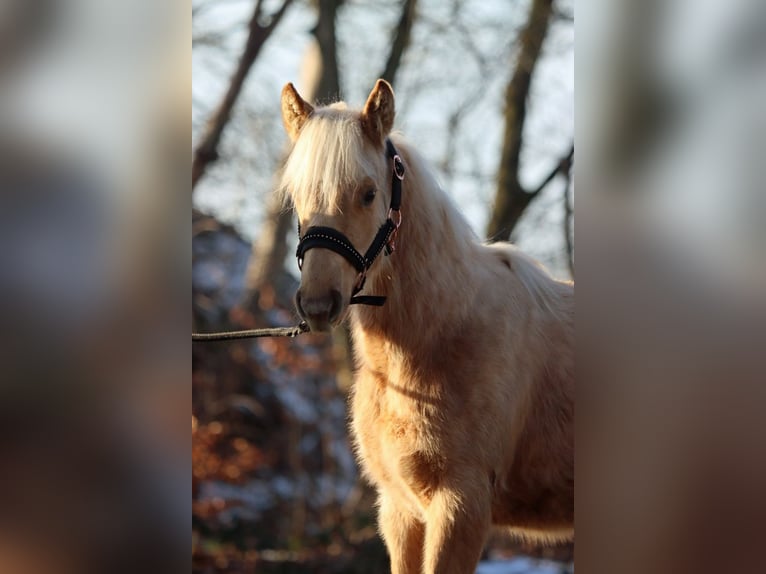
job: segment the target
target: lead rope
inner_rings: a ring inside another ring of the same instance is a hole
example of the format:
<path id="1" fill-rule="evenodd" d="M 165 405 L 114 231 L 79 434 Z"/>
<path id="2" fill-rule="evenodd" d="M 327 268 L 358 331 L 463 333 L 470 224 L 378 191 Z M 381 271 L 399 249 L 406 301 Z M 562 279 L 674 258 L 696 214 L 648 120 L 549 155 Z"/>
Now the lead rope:
<path id="1" fill-rule="evenodd" d="M 192 333 L 192 341 L 215 341 L 265 337 L 295 337 L 300 334 L 311 331 L 308 325 L 304 320 L 301 323 L 293 327 L 252 329 L 224 332 L 200 333 Z"/>

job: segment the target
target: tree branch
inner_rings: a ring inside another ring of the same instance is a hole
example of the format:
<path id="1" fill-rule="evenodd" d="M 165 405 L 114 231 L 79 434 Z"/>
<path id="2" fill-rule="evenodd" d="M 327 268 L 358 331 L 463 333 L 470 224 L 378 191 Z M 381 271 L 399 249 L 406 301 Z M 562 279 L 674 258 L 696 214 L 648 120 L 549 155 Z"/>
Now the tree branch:
<path id="1" fill-rule="evenodd" d="M 549 25 L 553 8 L 553 0 L 533 0 L 527 22 L 520 35 L 519 53 L 513 74 L 507 86 L 505 104 L 505 131 L 498 176 L 498 182 L 493 209 L 486 233 L 491 240 L 508 239 L 514 227 L 534 195 L 528 193 L 522 186 L 519 180 L 519 160 L 522 147 L 523 130 L 527 111 L 527 101 L 533 75 Z"/>
<path id="2" fill-rule="evenodd" d="M 232 110 L 241 92 L 246 78 L 262 47 L 276 27 L 293 0 L 284 0 L 280 8 L 270 18 L 268 25 L 262 26 L 259 22 L 262 16 L 262 0 L 257 0 L 249 26 L 249 32 L 245 47 L 239 61 L 223 99 L 208 123 L 204 137 L 194 152 L 192 170 L 192 192 L 205 172 L 209 164 L 214 162 L 219 158 L 218 147 L 224 130 L 231 116 Z"/>
<path id="3" fill-rule="evenodd" d="M 393 84 L 403 56 L 410 42 L 411 34 L 415 19 L 416 12 L 417 0 L 404 0 L 402 4 L 402 9 L 389 55 L 383 72 L 379 77 Z"/>
<path id="4" fill-rule="evenodd" d="M 571 276 L 574 280 L 575 271 L 574 270 L 574 256 L 573 233 L 572 225 L 573 223 L 573 206 L 570 200 L 570 188 L 572 180 L 571 162 L 569 168 L 565 172 L 565 182 L 563 194 L 564 208 L 565 212 L 564 217 L 564 228 L 567 262 Z"/>
<path id="5" fill-rule="evenodd" d="M 540 193 L 558 174 L 568 175 L 570 171 L 574 156 L 574 143 L 572 143 L 567 154 L 560 159 L 552 170 L 535 189 L 528 193 L 533 196 L 533 197 Z"/>

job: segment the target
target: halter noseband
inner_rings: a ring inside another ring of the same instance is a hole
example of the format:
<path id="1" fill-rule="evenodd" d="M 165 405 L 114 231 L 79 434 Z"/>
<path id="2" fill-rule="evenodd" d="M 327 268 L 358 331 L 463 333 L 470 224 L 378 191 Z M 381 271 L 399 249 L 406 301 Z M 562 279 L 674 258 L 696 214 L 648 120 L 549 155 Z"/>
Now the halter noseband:
<path id="1" fill-rule="evenodd" d="M 357 296 L 364 286 L 367 272 L 383 249 L 387 256 L 395 251 L 395 238 L 402 219 L 400 208 L 402 183 L 405 171 L 404 164 L 390 140 L 386 138 L 386 150 L 388 158 L 392 161 L 392 180 L 390 205 L 386 221 L 382 224 L 367 251 L 363 254 L 356 250 L 347 237 L 341 232 L 333 228 L 321 226 L 310 226 L 300 238 L 300 222 L 298 226 L 299 240 L 296 253 L 299 269 L 302 269 L 304 255 L 308 250 L 319 247 L 328 249 L 344 257 L 359 273 L 350 303 L 377 306 L 382 306 L 387 298 L 383 296 Z"/>

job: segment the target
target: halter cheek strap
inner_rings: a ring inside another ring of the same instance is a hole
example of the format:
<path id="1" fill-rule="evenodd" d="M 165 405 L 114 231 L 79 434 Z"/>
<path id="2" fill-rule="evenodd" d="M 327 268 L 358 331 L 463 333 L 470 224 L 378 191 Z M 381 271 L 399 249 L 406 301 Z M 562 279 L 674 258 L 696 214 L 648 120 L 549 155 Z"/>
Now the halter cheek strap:
<path id="1" fill-rule="evenodd" d="M 303 259 L 308 250 L 318 247 L 328 249 L 344 257 L 359 273 L 349 304 L 359 304 L 381 306 L 385 303 L 386 298 L 382 296 L 361 296 L 357 295 L 364 287 L 367 272 L 382 250 L 388 255 L 394 252 L 396 235 L 401 224 L 402 218 L 400 209 L 401 203 L 402 182 L 404 178 L 405 169 L 402 161 L 391 141 L 386 139 L 386 153 L 392 164 L 392 176 L 391 199 L 387 219 L 381 226 L 367 251 L 363 254 L 356 250 L 348 238 L 341 232 L 333 228 L 321 226 L 310 226 L 300 238 L 300 223 L 298 227 L 299 239 L 296 253 L 299 269 L 302 269 Z"/>

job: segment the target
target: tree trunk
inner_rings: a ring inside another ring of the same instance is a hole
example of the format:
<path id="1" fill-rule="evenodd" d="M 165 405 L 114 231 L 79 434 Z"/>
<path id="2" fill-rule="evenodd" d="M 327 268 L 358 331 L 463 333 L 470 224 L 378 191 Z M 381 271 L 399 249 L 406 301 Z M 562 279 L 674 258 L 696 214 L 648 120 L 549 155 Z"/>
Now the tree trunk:
<path id="1" fill-rule="evenodd" d="M 338 11 L 344 0 L 318 0 L 319 12 L 317 24 L 313 31 L 321 54 L 321 71 L 317 84 L 311 97 L 314 101 L 323 102 L 335 101 L 341 98 L 340 80 L 337 56 L 336 21 Z"/>
<path id="2" fill-rule="evenodd" d="M 487 235 L 490 240 L 508 240 L 520 217 L 535 195 L 524 189 L 519 180 L 519 159 L 523 141 L 523 132 L 527 109 L 527 100 L 533 75 L 549 25 L 553 8 L 553 0 L 533 0 L 526 25 L 520 35 L 520 42 L 516 67 L 507 87 L 505 99 L 505 131 L 497 181 L 497 186 L 494 204 L 487 230 Z"/>
<path id="3" fill-rule="evenodd" d="M 287 253 L 287 236 L 294 229 L 292 212 L 285 209 L 277 199 L 273 193 L 268 202 L 261 233 L 253 245 L 253 250 L 247 272 L 245 302 L 248 307 L 257 300 L 258 293 L 269 285 L 274 286 L 278 279 L 284 272 L 284 265 Z M 300 86 L 303 96 L 310 101 L 327 101 L 338 98 L 340 91 L 335 32 L 335 23 L 338 9 L 343 0 L 318 0 L 319 9 L 317 23 L 312 31 L 317 45 L 309 49 L 307 56 L 310 65 L 318 68 L 306 76 L 312 85 Z M 319 58 L 312 57 L 318 53 Z"/>
<path id="4" fill-rule="evenodd" d="M 284 266 L 287 255 L 287 240 L 288 234 L 293 228 L 293 221 L 292 212 L 284 207 L 276 193 L 271 193 L 266 207 L 267 211 L 258 238 L 253 244 L 252 254 L 248 265 L 246 281 L 247 297 L 250 299 L 268 285 L 276 286 L 278 279 L 284 272 Z"/>

